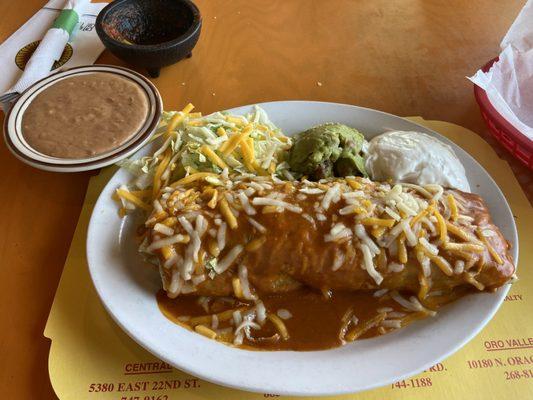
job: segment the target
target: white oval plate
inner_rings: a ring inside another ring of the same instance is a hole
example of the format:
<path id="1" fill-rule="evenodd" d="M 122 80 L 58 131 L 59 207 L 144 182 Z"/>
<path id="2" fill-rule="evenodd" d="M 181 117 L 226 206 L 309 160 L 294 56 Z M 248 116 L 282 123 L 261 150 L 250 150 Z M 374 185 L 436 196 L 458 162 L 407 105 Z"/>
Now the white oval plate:
<path id="1" fill-rule="evenodd" d="M 95 206 L 88 230 L 87 255 L 90 271 L 95 287 L 107 310 L 118 324 L 138 343 L 159 358 L 182 370 L 209 381 L 243 390 L 291 395 L 328 395 L 357 392 L 385 385 L 418 373 L 451 355 L 473 338 L 492 317 L 502 302 L 509 288 L 505 287 L 492 294 L 479 294 L 468 296 L 444 308 L 436 317 L 416 322 L 401 330 L 376 338 L 358 341 L 336 349 L 310 352 L 287 352 L 248 351 L 229 347 L 182 328 L 166 319 L 157 308 L 155 294 L 160 287 L 158 272 L 146 266 L 140 259 L 133 238 L 133 230 L 140 221 L 122 220 L 118 217 L 117 206 L 111 198 L 113 191 L 121 184 L 129 181 L 130 175 L 121 169 L 113 177 L 102 192 Z M 513 259 L 517 260 L 518 244 L 516 227 L 509 207 L 502 193 L 490 176 L 470 155 L 444 137 L 426 128 L 398 117 L 374 110 L 341 104 L 299 101 L 261 103 L 273 122 L 287 134 L 292 135 L 316 124 L 335 121 L 357 128 L 369 138 L 388 130 L 413 130 L 425 132 L 451 145 L 465 166 L 471 186 L 485 199 L 496 223 L 512 245 Z M 230 110 L 235 113 L 244 114 L 250 110 L 250 105 Z"/>
<path id="2" fill-rule="evenodd" d="M 162 109 L 162 103 L 160 95 L 156 87 L 146 78 L 137 72 L 122 67 L 103 65 L 78 66 L 64 71 L 55 73 L 37 82 L 21 94 L 7 114 L 4 123 L 4 139 L 9 150 L 20 160 L 36 168 L 57 172 L 75 172 L 96 169 L 112 164 L 134 153 L 146 144 L 159 122 Z M 145 92 L 149 106 L 148 113 L 142 126 L 123 144 L 107 152 L 88 158 L 69 159 L 50 156 L 39 152 L 31 147 L 26 141 L 22 132 L 22 120 L 24 113 L 32 101 L 43 91 L 59 81 L 72 76 L 96 73 L 105 73 L 118 75 L 134 82 Z"/>

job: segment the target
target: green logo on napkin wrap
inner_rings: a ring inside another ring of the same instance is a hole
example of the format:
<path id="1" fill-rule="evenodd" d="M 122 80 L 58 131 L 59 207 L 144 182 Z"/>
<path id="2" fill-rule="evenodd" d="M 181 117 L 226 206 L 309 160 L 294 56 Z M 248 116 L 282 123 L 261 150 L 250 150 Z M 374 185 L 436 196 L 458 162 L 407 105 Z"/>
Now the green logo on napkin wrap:
<path id="1" fill-rule="evenodd" d="M 55 20 L 52 27 L 55 28 L 59 28 L 65 30 L 70 36 L 79 20 L 79 16 L 75 10 L 69 9 L 64 9 Z"/>

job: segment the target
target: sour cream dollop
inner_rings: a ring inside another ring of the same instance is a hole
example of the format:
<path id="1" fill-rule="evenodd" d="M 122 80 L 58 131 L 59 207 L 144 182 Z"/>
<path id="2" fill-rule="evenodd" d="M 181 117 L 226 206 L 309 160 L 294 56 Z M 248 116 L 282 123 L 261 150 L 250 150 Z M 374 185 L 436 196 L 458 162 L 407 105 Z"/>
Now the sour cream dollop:
<path id="1" fill-rule="evenodd" d="M 371 178 L 376 181 L 383 181 L 391 179 L 395 182 L 403 182 L 421 185 L 430 184 L 438 184 L 446 187 L 458 189 L 470 193 L 470 187 L 466 175 L 464 167 L 450 146 L 425 133 L 410 131 L 392 131 L 379 135 L 371 140 L 367 150 L 366 169 Z"/>

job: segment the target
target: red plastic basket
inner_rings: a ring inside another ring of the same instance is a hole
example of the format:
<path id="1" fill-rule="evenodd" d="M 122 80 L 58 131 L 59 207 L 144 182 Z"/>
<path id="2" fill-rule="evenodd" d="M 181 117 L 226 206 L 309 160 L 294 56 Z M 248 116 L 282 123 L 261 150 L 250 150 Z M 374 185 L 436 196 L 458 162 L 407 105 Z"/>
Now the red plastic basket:
<path id="1" fill-rule="evenodd" d="M 474 85 L 474 92 L 476 100 L 480 108 L 481 114 L 487 125 L 490 132 L 507 150 L 531 169 L 533 169 L 533 140 L 528 139 L 525 135 L 522 134 L 501 115 L 492 105 L 484 89 Z M 483 66 L 482 70 L 486 73 L 498 58 L 494 58 Z"/>

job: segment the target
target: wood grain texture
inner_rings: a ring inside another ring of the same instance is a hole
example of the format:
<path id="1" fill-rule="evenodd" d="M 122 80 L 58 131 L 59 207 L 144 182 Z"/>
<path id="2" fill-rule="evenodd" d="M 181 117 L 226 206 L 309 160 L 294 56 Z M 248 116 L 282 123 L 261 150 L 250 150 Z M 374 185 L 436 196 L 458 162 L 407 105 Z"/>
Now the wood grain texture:
<path id="1" fill-rule="evenodd" d="M 523 0 L 461 0 L 439 1 L 404 0 L 393 1 L 319 0 L 197 0 L 203 16 L 203 29 L 200 40 L 191 58 L 163 70 L 159 79 L 153 80 L 162 93 L 166 110 L 180 108 L 189 101 L 205 113 L 245 104 L 272 100 L 303 99 L 348 103 L 378 109 L 402 116 L 420 115 L 427 119 L 439 119 L 462 125 L 486 137 L 487 133 L 473 97 L 472 85 L 464 78 L 498 53 L 499 42 L 522 6 Z M 49 344 L 42 334 L 83 200 L 90 173 L 64 174 L 42 172 L 29 167 L 16 160 L 1 143 L 0 148 L 0 261 L 0 397 L 8 399 L 56 399 L 48 378 L 47 363 Z M 12 1 L 0 0 L 0 40 L 4 40 L 29 18 L 45 2 L 37 0 Z M 512 166 L 529 196 L 533 191 L 530 173 L 513 161 Z M 98 62 L 124 65 L 106 52 Z"/>

